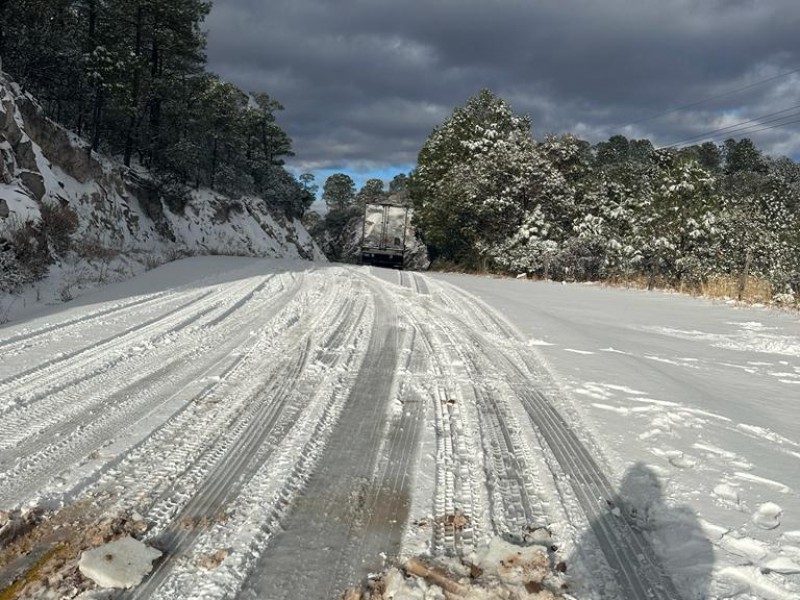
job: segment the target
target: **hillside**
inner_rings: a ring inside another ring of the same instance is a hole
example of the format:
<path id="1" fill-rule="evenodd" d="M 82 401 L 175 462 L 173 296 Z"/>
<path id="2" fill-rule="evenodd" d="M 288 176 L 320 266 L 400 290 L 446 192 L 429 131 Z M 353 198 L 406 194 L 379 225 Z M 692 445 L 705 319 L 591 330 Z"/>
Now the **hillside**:
<path id="1" fill-rule="evenodd" d="M 299 220 L 289 219 L 255 195 L 232 198 L 206 188 L 192 189 L 163 185 L 143 168 L 127 168 L 109 158 L 88 151 L 83 140 L 46 118 L 38 102 L 4 74 L 0 74 L 0 281 L 0 323 L 33 303 L 67 301 L 85 289 L 107 282 L 121 280 L 178 257 L 192 255 L 215 254 L 320 260 L 325 258 Z"/>

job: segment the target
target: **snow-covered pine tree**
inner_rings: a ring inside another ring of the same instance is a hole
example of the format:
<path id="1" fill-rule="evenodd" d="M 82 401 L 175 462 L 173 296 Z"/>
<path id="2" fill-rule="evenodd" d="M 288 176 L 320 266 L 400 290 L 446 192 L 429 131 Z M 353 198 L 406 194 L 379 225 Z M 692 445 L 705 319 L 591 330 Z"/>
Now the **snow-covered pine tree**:
<path id="1" fill-rule="evenodd" d="M 530 131 L 531 125 L 528 117 L 515 115 L 504 101 L 488 90 L 482 90 L 462 107 L 456 108 L 450 117 L 430 134 L 419 154 L 417 167 L 412 175 L 410 188 L 416 211 L 416 218 L 433 256 L 447 260 L 456 260 L 472 266 L 485 265 L 492 247 L 514 233 L 521 224 L 528 209 L 533 208 L 532 184 L 539 159 Z"/>

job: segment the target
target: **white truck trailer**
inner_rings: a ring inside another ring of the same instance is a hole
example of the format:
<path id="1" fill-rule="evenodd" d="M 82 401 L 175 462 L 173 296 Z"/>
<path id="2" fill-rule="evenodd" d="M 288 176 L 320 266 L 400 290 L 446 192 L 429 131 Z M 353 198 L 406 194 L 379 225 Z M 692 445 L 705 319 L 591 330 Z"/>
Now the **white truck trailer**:
<path id="1" fill-rule="evenodd" d="M 406 233 L 409 208 L 393 204 L 372 203 L 365 206 L 364 224 L 361 248 L 362 264 L 391 267 L 402 269 L 404 261 L 406 246 Z"/>

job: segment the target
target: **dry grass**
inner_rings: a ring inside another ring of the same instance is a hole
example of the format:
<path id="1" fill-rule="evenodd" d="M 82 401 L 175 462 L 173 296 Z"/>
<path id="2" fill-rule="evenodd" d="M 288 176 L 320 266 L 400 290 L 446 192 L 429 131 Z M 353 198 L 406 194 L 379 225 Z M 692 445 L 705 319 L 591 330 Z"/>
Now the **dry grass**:
<path id="1" fill-rule="evenodd" d="M 714 276 L 701 286 L 701 295 L 714 298 L 738 298 L 738 278 L 727 276 Z M 762 303 L 767 304 L 771 302 L 773 298 L 773 289 L 771 283 L 765 280 L 750 277 L 747 281 L 740 300 L 749 303 Z"/>
<path id="2" fill-rule="evenodd" d="M 748 304 L 780 305 L 785 308 L 800 309 L 800 298 L 796 295 L 793 303 L 789 294 L 789 301 L 776 300 L 775 291 L 772 285 L 768 280 L 756 277 L 748 277 L 740 299 L 739 296 L 739 277 L 731 275 L 713 275 L 704 282 L 681 281 L 677 285 L 665 277 L 657 277 L 652 280 L 644 274 L 636 274 L 626 277 L 616 277 L 599 280 L 595 283 L 606 286 L 633 289 L 651 289 L 674 292 L 699 297 L 728 300 L 733 299 Z M 519 277 L 512 273 L 493 272 L 486 270 L 470 269 L 453 262 L 437 261 L 430 266 L 430 271 L 456 273 L 510 279 Z M 538 276 L 529 276 L 528 279 L 539 281 L 549 280 Z"/>
<path id="3" fill-rule="evenodd" d="M 652 283 L 652 289 L 677 292 L 678 293 L 715 299 L 732 299 L 739 300 L 739 278 L 735 276 L 725 275 L 710 276 L 706 282 L 681 282 L 676 286 L 664 279 L 658 278 Z M 774 292 L 772 284 L 764 279 L 749 276 L 741 297 L 741 302 L 748 304 L 774 304 Z M 649 279 L 641 274 L 624 279 L 611 279 L 602 281 L 602 285 L 639 289 L 648 289 Z"/>

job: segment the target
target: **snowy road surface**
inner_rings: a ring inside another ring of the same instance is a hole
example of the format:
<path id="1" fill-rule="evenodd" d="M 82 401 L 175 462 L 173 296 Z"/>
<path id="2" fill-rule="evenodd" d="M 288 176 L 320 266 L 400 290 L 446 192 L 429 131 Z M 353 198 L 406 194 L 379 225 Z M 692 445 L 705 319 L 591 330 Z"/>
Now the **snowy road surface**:
<path id="1" fill-rule="evenodd" d="M 798 598 L 800 594 L 800 329 L 797 318 L 760 309 L 742 309 L 674 296 L 579 286 L 222 257 L 183 260 L 0 329 L 0 511 L 40 507 L 49 515 L 69 514 L 69 529 L 90 529 L 101 520 L 123 514 L 147 527 L 139 537 L 165 553 L 148 578 L 121 598 L 335 598 L 371 573 L 408 556 L 469 556 L 497 535 L 523 544 L 538 527 L 549 528 L 557 544 L 556 557 L 566 563 L 570 595 L 583 599 Z M 35 560 L 0 554 L 0 589 Z M 27 553 L 43 557 L 62 535 L 39 535 Z"/>

